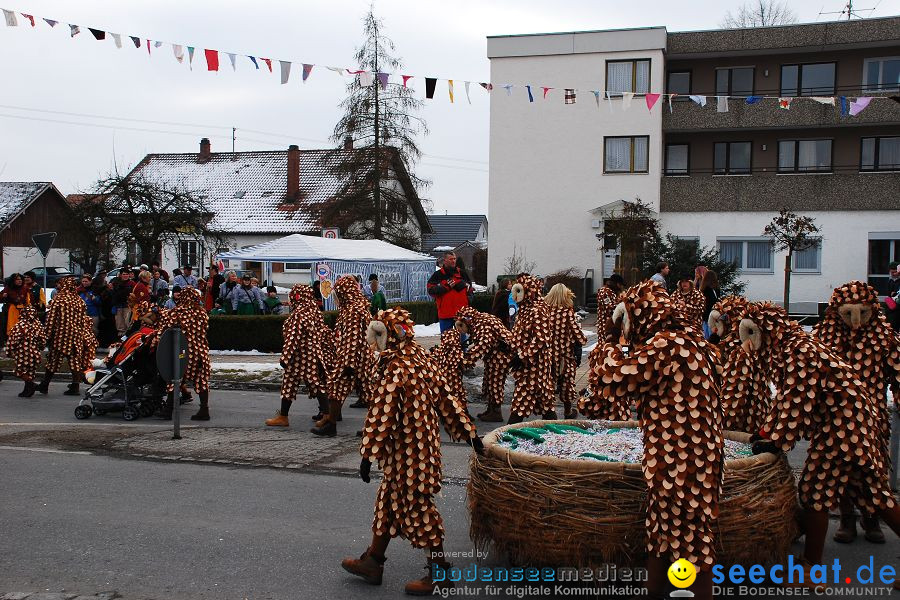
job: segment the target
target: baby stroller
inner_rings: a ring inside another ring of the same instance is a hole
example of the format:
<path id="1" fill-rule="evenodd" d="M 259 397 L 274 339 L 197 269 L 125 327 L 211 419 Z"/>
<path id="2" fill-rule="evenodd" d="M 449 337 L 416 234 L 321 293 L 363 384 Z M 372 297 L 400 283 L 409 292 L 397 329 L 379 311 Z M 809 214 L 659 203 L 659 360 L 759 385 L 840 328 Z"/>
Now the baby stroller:
<path id="1" fill-rule="evenodd" d="M 75 409 L 76 419 L 87 419 L 93 414 L 99 415 L 120 410 L 125 421 L 132 421 L 140 417 L 149 417 L 159 409 L 166 392 L 166 385 L 160 377 L 156 365 L 155 347 L 152 343 L 156 335 L 156 330 L 146 319 L 136 323 L 123 343 L 115 348 L 104 361 L 95 360 L 95 370 L 86 373 L 85 378 L 90 386 Z"/>

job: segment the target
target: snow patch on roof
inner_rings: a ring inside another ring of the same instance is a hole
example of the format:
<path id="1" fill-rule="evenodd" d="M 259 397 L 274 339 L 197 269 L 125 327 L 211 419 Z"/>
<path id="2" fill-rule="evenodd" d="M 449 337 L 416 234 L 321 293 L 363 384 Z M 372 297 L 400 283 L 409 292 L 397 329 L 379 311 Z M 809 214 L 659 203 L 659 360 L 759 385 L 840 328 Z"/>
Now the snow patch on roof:
<path id="1" fill-rule="evenodd" d="M 46 182 L 0 182 L 0 226 L 6 225 L 8 221 L 21 211 L 34 197 L 46 187 L 50 184 Z"/>
<path id="2" fill-rule="evenodd" d="M 248 261 L 308 262 L 334 260 L 339 261 L 359 261 L 434 262 L 434 257 L 402 248 L 380 240 L 331 239 L 308 235 L 294 234 L 243 249 L 221 254 L 217 257 L 224 259 Z"/>

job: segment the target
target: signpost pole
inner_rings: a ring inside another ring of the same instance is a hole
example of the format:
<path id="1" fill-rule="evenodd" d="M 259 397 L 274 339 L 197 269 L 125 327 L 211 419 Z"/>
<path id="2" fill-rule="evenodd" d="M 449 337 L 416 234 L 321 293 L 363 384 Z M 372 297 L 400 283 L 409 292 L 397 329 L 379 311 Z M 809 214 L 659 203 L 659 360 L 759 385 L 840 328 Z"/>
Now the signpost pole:
<path id="1" fill-rule="evenodd" d="M 172 401 L 173 403 L 173 427 L 174 425 L 173 439 L 181 439 L 180 430 L 180 384 L 181 380 L 180 371 L 180 357 L 182 352 L 180 335 L 174 335 L 174 351 L 172 355 L 172 367 L 175 374 L 180 375 L 172 381 L 173 389 Z M 180 333 L 180 328 L 175 328 Z"/>

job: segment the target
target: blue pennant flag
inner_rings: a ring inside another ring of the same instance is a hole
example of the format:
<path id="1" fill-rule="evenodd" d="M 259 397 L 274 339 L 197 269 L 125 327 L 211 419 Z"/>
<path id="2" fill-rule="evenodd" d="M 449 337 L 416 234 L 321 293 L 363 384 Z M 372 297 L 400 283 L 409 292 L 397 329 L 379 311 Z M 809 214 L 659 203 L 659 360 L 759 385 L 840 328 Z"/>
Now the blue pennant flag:
<path id="1" fill-rule="evenodd" d="M 248 57 L 252 62 L 258 71 L 259 67 L 259 66 L 255 57 L 251 56 L 248 56 Z"/>
<path id="2" fill-rule="evenodd" d="M 749 96 L 745 99 L 746 104 L 750 105 L 758 103 L 762 100 L 762 96 Z"/>
<path id="3" fill-rule="evenodd" d="M 531 87 L 530 85 L 526 85 L 529 101 L 530 102 L 534 102 L 534 100 L 532 92 Z"/>
<path id="4" fill-rule="evenodd" d="M 846 96 L 840 96 L 840 108 L 842 117 L 849 115 L 849 105 L 848 100 Z"/>

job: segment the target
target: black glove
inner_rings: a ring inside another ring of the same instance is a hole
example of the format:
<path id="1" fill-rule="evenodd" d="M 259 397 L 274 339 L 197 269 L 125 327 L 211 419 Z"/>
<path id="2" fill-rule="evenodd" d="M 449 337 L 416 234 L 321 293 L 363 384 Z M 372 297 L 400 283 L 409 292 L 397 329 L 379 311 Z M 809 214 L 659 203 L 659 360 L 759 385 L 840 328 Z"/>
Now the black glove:
<path id="1" fill-rule="evenodd" d="M 719 335 L 717 333 L 713 332 L 708 339 L 710 343 L 718 345 L 720 343 L 721 339 Z"/>
<path id="2" fill-rule="evenodd" d="M 282 369 L 286 369 L 286 364 L 283 359 L 278 362 Z"/>
<path id="3" fill-rule="evenodd" d="M 757 432 L 756 432 L 751 435 L 750 440 L 749 440 L 751 444 L 754 442 L 765 439 Z"/>
<path id="4" fill-rule="evenodd" d="M 478 455 L 483 456 L 484 452 L 484 447 L 482 439 L 477 435 L 469 439 L 468 443 L 475 451 Z"/>
<path id="5" fill-rule="evenodd" d="M 453 289 L 456 291 L 460 291 L 465 290 L 468 286 L 466 282 L 461 280 L 454 285 L 453 284 Z"/>
<path id="6" fill-rule="evenodd" d="M 511 370 L 516 371 L 521 369 L 524 365 L 522 360 L 518 354 L 514 353 L 510 364 Z"/>
<path id="7" fill-rule="evenodd" d="M 576 366 L 580 366 L 582 361 L 582 353 L 583 349 L 581 343 L 575 342 L 572 347 L 572 350 L 576 365 Z"/>
<path id="8" fill-rule="evenodd" d="M 500 352 L 505 353 L 509 353 L 511 349 L 508 343 L 501 339 L 497 344 L 497 350 Z"/>
<path id="9" fill-rule="evenodd" d="M 359 469 L 359 476 L 362 481 L 366 483 L 370 483 L 370 477 L 371 463 L 368 459 L 362 458 Z"/>
<path id="10" fill-rule="evenodd" d="M 780 448 L 773 442 L 768 440 L 759 440 L 752 443 L 752 454 L 757 455 L 763 453 L 767 453 L 780 454 L 781 452 Z"/>
<path id="11" fill-rule="evenodd" d="M 342 376 L 348 378 L 352 378 L 354 375 L 354 371 L 353 367 L 349 366 L 346 366 L 342 371 Z"/>

